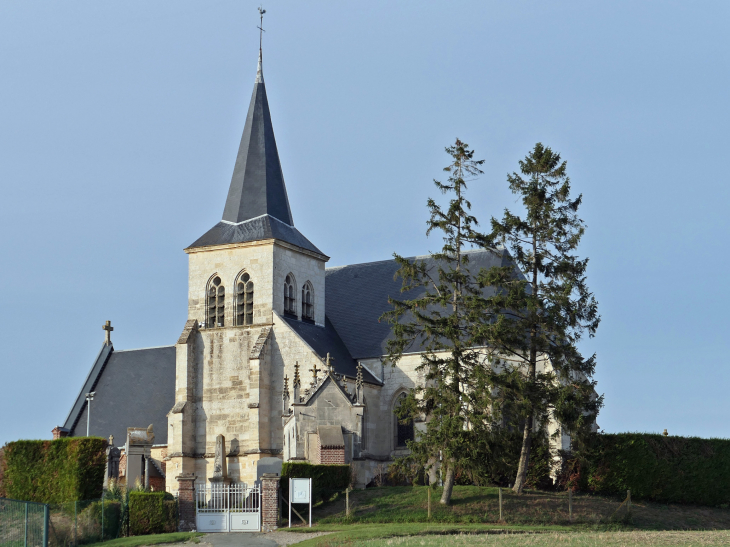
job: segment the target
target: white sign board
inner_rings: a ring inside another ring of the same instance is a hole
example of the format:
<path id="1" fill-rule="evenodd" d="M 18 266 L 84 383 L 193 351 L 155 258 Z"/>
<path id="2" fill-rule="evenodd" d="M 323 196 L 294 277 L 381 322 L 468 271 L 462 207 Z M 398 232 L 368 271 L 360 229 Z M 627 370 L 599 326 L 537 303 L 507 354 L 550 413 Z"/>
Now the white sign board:
<path id="1" fill-rule="evenodd" d="M 307 478 L 291 478 L 291 503 L 310 503 L 311 495 L 310 487 L 311 483 L 311 480 Z"/>

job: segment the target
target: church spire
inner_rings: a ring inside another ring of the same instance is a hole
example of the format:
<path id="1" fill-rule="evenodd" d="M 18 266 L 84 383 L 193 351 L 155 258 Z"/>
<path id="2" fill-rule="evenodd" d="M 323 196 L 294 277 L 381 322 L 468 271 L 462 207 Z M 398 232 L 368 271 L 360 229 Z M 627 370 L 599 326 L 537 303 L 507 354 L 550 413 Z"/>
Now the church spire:
<path id="1" fill-rule="evenodd" d="M 270 115 L 262 68 L 262 51 L 260 48 L 256 79 L 230 186 L 222 218 L 225 223 L 238 224 L 265 215 L 269 215 L 293 227 L 293 222 Z"/>

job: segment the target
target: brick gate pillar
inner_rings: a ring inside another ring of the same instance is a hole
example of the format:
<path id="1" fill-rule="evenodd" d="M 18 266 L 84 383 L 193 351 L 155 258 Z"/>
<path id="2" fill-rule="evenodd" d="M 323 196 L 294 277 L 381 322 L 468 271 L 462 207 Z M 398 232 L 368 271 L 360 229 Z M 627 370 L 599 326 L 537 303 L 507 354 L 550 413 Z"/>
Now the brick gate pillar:
<path id="1" fill-rule="evenodd" d="M 264 473 L 261 478 L 261 513 L 262 531 L 267 532 L 278 529 L 279 495 L 279 484 L 280 478 L 278 474 L 272 473 Z"/>
<path id="2" fill-rule="evenodd" d="M 196 519 L 195 494 L 195 485 L 194 487 L 195 478 L 195 474 L 183 474 L 176 476 L 179 486 L 178 493 L 179 513 L 179 531 L 191 531 L 196 530 L 197 526 Z"/>

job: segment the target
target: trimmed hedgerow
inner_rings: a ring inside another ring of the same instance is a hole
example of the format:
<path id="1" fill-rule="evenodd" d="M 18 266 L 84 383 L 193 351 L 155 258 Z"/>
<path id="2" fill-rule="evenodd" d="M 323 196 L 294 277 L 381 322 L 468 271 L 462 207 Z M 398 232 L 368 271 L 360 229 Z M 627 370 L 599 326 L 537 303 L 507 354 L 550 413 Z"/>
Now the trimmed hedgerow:
<path id="1" fill-rule="evenodd" d="M 22 500 L 46 503 L 60 503 L 79 500 L 97 499 L 102 495 L 105 470 L 107 441 L 97 437 L 73 437 L 47 441 L 16 441 L 7 444 L 4 449 L 4 465 L 3 490 L 6 497 Z"/>
<path id="2" fill-rule="evenodd" d="M 284 495 L 288 500 L 288 478 L 312 478 L 313 499 L 315 502 L 327 500 L 335 491 L 341 491 L 345 489 L 350 485 L 351 475 L 351 470 L 349 465 L 325 464 L 320 465 L 303 462 L 284 462 L 282 466 L 282 476 L 280 486 Z"/>
<path id="3" fill-rule="evenodd" d="M 625 433 L 596 435 L 582 455 L 578 483 L 581 489 L 604 495 L 624 495 L 629 488 L 633 497 L 665 503 L 688 503 L 714 506 L 730 503 L 730 441 L 726 439 L 703 439 L 695 437 L 664 436 L 657 434 Z"/>
<path id="4" fill-rule="evenodd" d="M 177 511 L 177 502 L 169 499 L 165 492 L 155 492 L 133 491 L 129 493 L 129 534 L 134 536 L 173 532 L 177 531 L 178 516 Z"/>

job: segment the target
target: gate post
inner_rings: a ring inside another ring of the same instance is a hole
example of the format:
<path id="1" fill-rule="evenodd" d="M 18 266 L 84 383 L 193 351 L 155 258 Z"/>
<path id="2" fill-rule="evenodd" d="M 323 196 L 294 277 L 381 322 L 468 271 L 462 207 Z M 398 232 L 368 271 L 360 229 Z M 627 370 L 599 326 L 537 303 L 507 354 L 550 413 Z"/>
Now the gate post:
<path id="1" fill-rule="evenodd" d="M 179 484 L 178 504 L 179 512 L 179 531 L 191 531 L 196 530 L 197 526 L 196 517 L 195 492 L 195 485 L 194 487 L 195 478 L 195 474 L 182 474 L 175 477 Z"/>
<path id="2" fill-rule="evenodd" d="M 264 473 L 261 478 L 261 482 L 260 499 L 262 531 L 267 532 L 278 529 L 278 508 L 279 486 L 280 476 L 275 473 Z"/>

